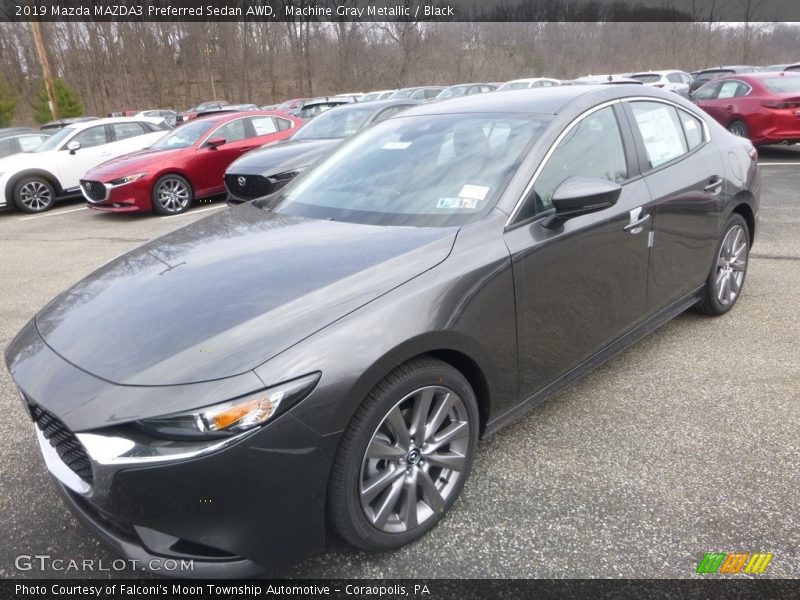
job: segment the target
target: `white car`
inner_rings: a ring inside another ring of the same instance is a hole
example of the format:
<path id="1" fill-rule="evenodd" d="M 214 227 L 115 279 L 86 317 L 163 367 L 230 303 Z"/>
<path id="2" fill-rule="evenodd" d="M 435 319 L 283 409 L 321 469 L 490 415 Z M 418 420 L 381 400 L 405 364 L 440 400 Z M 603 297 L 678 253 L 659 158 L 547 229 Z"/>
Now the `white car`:
<path id="1" fill-rule="evenodd" d="M 42 212 L 53 208 L 56 198 L 80 195 L 79 180 L 90 169 L 104 162 L 149 146 L 162 137 L 169 130 L 156 118 L 140 118 L 121 117 L 101 119 L 72 124 L 61 129 L 44 141 L 31 152 L 16 154 L 0 160 L 0 208 L 15 206 L 23 212 L 32 213 Z"/>
<path id="2" fill-rule="evenodd" d="M 683 71 L 673 70 L 665 70 L 663 71 L 651 71 L 632 74 L 630 78 L 640 81 L 645 85 L 659 88 L 671 91 L 687 98 L 689 97 L 689 86 L 693 80 L 691 76 Z"/>
<path id="3" fill-rule="evenodd" d="M 528 78 L 509 81 L 498 87 L 496 91 L 505 91 L 523 89 L 558 86 L 561 85 L 561 81 L 556 79 L 540 77 L 533 78 Z"/>
<path id="4" fill-rule="evenodd" d="M 177 112 L 172 110 L 164 109 L 153 109 L 149 110 L 144 110 L 130 116 L 135 117 L 147 117 L 156 119 L 170 127 L 174 127 L 176 123 Z"/>
<path id="5" fill-rule="evenodd" d="M 396 91 L 396 88 L 391 90 L 382 90 L 370 92 L 364 95 L 358 102 L 366 102 L 387 99 L 390 95 Z"/>

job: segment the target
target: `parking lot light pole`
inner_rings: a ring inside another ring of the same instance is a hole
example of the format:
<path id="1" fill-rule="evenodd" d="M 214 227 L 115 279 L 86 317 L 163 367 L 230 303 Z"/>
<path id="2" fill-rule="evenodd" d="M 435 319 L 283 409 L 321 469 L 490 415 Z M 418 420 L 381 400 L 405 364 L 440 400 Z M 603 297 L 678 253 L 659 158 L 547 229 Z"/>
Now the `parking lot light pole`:
<path id="1" fill-rule="evenodd" d="M 39 61 L 41 66 L 46 89 L 50 103 L 50 107 L 53 119 L 60 119 L 59 110 L 56 98 L 52 76 L 49 63 L 42 39 L 41 30 L 39 21 L 32 20 L 30 24 Z"/>

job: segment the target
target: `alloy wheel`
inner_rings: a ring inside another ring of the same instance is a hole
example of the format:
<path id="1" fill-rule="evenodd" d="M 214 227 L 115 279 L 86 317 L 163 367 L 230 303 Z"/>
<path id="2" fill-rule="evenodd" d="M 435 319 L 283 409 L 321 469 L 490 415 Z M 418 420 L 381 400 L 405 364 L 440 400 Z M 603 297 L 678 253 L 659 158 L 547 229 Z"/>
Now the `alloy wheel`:
<path id="1" fill-rule="evenodd" d="M 718 301 L 724 306 L 731 304 L 735 301 L 741 290 L 747 266 L 747 249 L 748 243 L 746 234 L 741 225 L 735 225 L 727 231 L 720 248 L 715 279 L 715 291 Z"/>
<path id="2" fill-rule="evenodd" d="M 190 192 L 186 185 L 181 180 L 169 178 L 162 181 L 158 188 L 157 195 L 158 201 L 165 211 L 171 213 L 175 213 L 182 212 L 188 205 L 190 197 Z"/>
<path id="3" fill-rule="evenodd" d="M 385 533 L 410 532 L 443 511 L 446 503 L 457 491 L 457 483 L 467 467 L 470 444 L 469 414 L 462 398 L 452 390 L 441 386 L 427 386 L 410 393 L 392 407 L 374 432 L 366 449 L 362 462 L 358 490 L 362 510 L 373 527 Z"/>
<path id="4" fill-rule="evenodd" d="M 48 186 L 40 181 L 33 180 L 26 183 L 20 188 L 19 197 L 21 203 L 32 212 L 37 212 L 46 209 L 52 202 L 52 191 Z"/>

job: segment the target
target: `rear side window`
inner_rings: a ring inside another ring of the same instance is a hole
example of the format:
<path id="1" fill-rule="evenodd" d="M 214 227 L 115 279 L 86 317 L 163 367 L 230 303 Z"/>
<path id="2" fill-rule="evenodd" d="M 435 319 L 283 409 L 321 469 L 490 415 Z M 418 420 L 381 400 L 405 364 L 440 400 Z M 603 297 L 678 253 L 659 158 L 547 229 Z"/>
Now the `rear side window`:
<path id="1" fill-rule="evenodd" d="M 750 88 L 739 81 L 730 80 L 722 82 L 716 97 L 720 99 L 739 97 L 746 95 Z"/>
<path id="2" fill-rule="evenodd" d="M 669 82 L 678 84 L 683 83 L 683 80 L 680 74 L 676 73 L 672 73 L 667 75 L 667 78 Z"/>
<path id="3" fill-rule="evenodd" d="M 7 138 L 5 139 L 0 139 L 0 157 L 4 157 L 18 152 L 16 141 L 14 138 Z"/>
<path id="4" fill-rule="evenodd" d="M 266 116 L 250 117 L 250 119 L 256 134 L 254 135 L 259 136 L 266 135 L 274 133 L 278 130 L 272 117 Z"/>
<path id="5" fill-rule="evenodd" d="M 276 117 L 274 120 L 276 124 L 279 131 L 284 131 L 284 130 L 292 128 L 293 123 L 289 120 Z"/>
<path id="6" fill-rule="evenodd" d="M 650 168 L 656 168 L 673 160 L 687 153 L 687 146 L 683 131 L 683 127 L 677 113 L 676 109 L 671 106 L 657 102 L 631 102 L 630 104 L 638 130 L 644 143 Z"/>
<path id="7" fill-rule="evenodd" d="M 704 131 L 702 122 L 694 116 L 682 110 L 678 110 L 678 114 L 681 121 L 686 138 L 687 144 L 690 151 L 703 143 L 704 139 Z"/>
<path id="8" fill-rule="evenodd" d="M 39 146 L 48 136 L 30 135 L 18 137 L 19 144 L 22 152 L 29 152 L 33 150 Z"/>
<path id="9" fill-rule="evenodd" d="M 528 200 L 520 218 L 524 219 L 551 208 L 553 193 L 562 182 L 571 176 L 592 177 L 620 183 L 628 178 L 628 167 L 626 161 L 621 133 L 612 107 L 606 107 L 585 117 L 561 140 L 538 176 L 533 188 L 532 197 Z"/>

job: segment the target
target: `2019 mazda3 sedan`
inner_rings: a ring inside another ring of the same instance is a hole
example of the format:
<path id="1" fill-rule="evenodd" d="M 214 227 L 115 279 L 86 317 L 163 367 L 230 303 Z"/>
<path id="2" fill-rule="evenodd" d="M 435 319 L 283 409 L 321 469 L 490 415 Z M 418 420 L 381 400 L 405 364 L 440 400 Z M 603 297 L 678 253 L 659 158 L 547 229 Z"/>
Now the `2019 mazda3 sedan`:
<path id="1" fill-rule="evenodd" d="M 178 127 L 147 148 L 104 163 L 88 171 L 80 180 L 81 190 L 90 208 L 110 212 L 128 212 L 151 211 L 164 215 L 177 214 L 187 211 L 195 199 L 203 198 L 224 192 L 223 174 L 230 164 L 244 154 L 265 144 L 289 138 L 303 122 L 296 118 L 258 111 L 248 111 L 199 118 Z"/>
<path id="2" fill-rule="evenodd" d="M 415 107 L 359 133 L 275 195 L 214 214 L 120 256 L 54 299 L 25 326 L 6 351 L 7 365 L 33 420 L 43 456 L 66 502 L 89 527 L 122 554 L 143 560 L 153 556 L 194 558 L 194 576 L 242 575 L 323 549 L 328 527 L 359 547 L 374 550 L 396 548 L 429 532 L 456 501 L 469 473 L 479 437 L 502 426 L 563 386 L 694 304 L 709 315 L 729 312 L 741 293 L 758 216 L 759 178 L 753 147 L 674 94 L 641 86 L 567 86 L 543 90 L 481 95 Z"/>
<path id="3" fill-rule="evenodd" d="M 732 133 L 749 139 L 755 144 L 800 143 L 800 73 L 784 72 L 762 72 L 721 78 L 706 84 L 693 94 L 692 100 Z"/>

